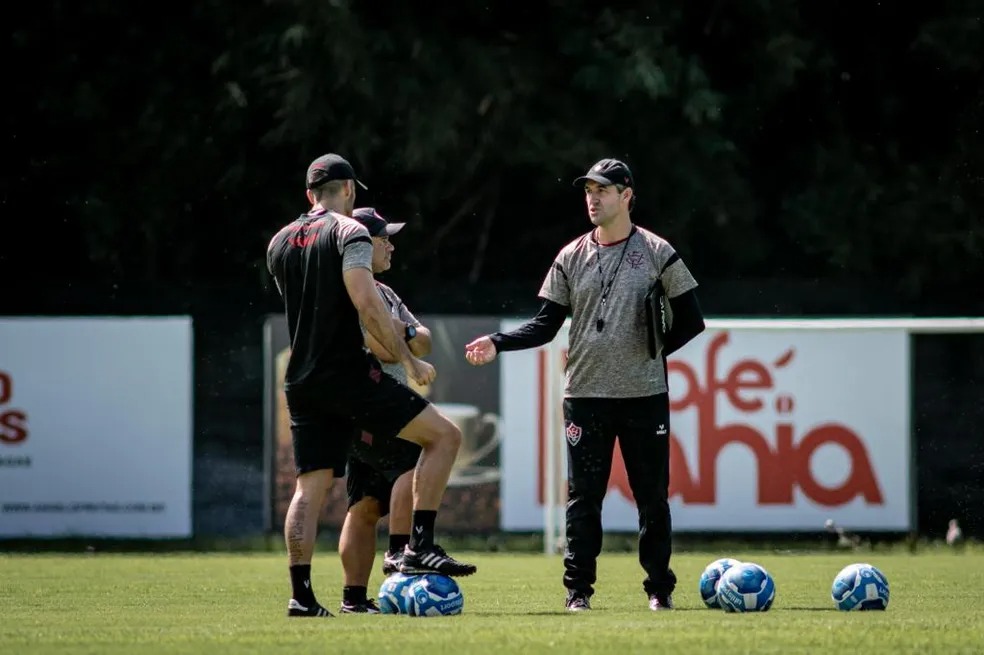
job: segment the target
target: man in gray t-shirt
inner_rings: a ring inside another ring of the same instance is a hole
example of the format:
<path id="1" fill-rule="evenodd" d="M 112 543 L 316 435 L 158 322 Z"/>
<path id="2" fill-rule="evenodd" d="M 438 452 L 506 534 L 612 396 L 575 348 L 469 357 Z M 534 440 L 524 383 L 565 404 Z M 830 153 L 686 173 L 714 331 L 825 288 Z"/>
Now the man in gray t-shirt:
<path id="1" fill-rule="evenodd" d="M 374 613 L 379 610 L 366 591 L 376 551 L 376 529 L 379 519 L 389 514 L 389 545 L 383 559 L 383 571 L 386 576 L 397 571 L 405 548 L 410 541 L 413 473 L 421 452 L 419 445 L 388 435 L 374 434 L 364 430 L 351 444 L 346 467 L 348 510 L 340 536 L 339 547 L 345 577 L 341 613 Z M 431 351 L 431 335 L 392 288 L 376 280 L 376 288 L 398 332 L 416 357 L 425 357 Z M 375 276 L 390 269 L 392 253 L 396 250 L 389 239 L 404 227 L 404 223 L 389 223 L 373 207 L 354 209 L 352 217 L 366 228 L 372 241 L 372 271 Z M 409 383 L 405 368 L 362 326 L 367 347 L 381 362 L 383 371 L 405 386 Z"/>
<path id="2" fill-rule="evenodd" d="M 669 566 L 671 551 L 671 521 L 668 500 L 669 452 L 669 410 L 666 357 L 699 334 L 705 327 L 695 291 L 698 284 L 668 241 L 632 223 L 630 214 L 635 202 L 633 177 L 627 165 L 617 160 L 604 158 L 574 182 L 584 190 L 589 219 L 596 228 L 561 248 L 538 293 L 544 302 L 539 314 L 513 332 L 482 336 L 466 346 L 466 360 L 475 365 L 490 363 L 499 352 L 538 347 L 554 339 L 569 313 L 571 322 L 563 409 L 569 466 L 564 586 L 568 589 L 566 605 L 571 612 L 589 610 L 602 542 L 601 512 L 612 463 L 615 439 L 619 441 L 640 519 L 639 560 L 647 575 L 643 583 L 652 610 L 671 609 L 676 578 Z M 668 329 L 651 329 L 645 299 L 654 286 L 667 302 Z"/>

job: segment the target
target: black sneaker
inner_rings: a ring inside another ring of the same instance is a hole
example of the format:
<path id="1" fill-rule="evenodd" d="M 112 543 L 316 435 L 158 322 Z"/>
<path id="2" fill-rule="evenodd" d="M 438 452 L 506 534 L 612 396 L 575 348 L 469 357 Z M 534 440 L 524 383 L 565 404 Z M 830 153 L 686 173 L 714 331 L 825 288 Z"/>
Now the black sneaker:
<path id="1" fill-rule="evenodd" d="M 395 553 L 388 551 L 384 554 L 382 570 L 383 574 L 387 576 L 399 572 L 401 563 L 403 558 L 403 551 Z"/>
<path id="2" fill-rule="evenodd" d="M 439 545 L 434 545 L 415 552 L 407 546 L 399 566 L 399 572 L 410 575 L 419 575 L 431 573 L 436 573 L 447 576 L 467 576 L 477 572 L 477 566 L 460 562 L 451 557 Z"/>
<path id="3" fill-rule="evenodd" d="M 566 607 L 569 612 L 581 612 L 591 610 L 590 601 L 590 595 L 576 590 L 570 590 L 568 593 L 566 603 Z"/>
<path id="4" fill-rule="evenodd" d="M 332 617 L 333 615 L 326 609 L 316 602 L 310 606 L 305 606 L 296 600 L 292 598 L 289 602 L 287 616 L 290 617 Z"/>
<path id="5" fill-rule="evenodd" d="M 653 611 L 657 611 L 670 610 L 674 608 L 673 602 L 671 594 L 653 594 L 649 596 L 649 608 Z"/>
<path id="6" fill-rule="evenodd" d="M 343 614 L 347 613 L 352 614 L 366 613 L 367 614 L 379 614 L 380 610 L 374 599 L 368 599 L 364 602 L 360 603 L 355 603 L 346 601 L 342 601 L 339 612 Z"/>

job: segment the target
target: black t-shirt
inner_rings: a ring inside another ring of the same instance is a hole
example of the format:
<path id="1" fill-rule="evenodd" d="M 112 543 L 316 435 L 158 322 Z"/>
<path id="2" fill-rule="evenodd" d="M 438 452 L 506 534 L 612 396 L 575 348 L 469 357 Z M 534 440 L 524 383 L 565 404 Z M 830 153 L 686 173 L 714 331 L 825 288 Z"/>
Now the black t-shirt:
<path id="1" fill-rule="evenodd" d="M 371 270 L 372 242 L 366 228 L 353 219 L 319 209 L 301 216 L 281 229 L 270 242 L 267 253 L 267 266 L 284 301 L 291 347 L 291 352 L 286 374 L 285 389 L 324 382 L 336 375 L 365 369 L 367 357 L 358 314 L 346 290 L 343 279 L 343 271 L 359 267 Z"/>

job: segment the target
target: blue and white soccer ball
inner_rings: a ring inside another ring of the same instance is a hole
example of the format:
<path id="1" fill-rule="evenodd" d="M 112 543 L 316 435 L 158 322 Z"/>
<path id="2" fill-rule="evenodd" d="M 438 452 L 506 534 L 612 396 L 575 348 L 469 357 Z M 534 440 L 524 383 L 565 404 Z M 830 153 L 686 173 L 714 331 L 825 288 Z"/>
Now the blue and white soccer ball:
<path id="1" fill-rule="evenodd" d="M 394 573 L 385 579 L 381 585 L 378 596 L 378 604 L 382 614 L 410 614 L 410 588 L 417 576 L 410 576 L 400 573 Z"/>
<path id="2" fill-rule="evenodd" d="M 410 596 L 409 613 L 415 616 L 439 616 L 456 615 L 462 612 L 464 601 L 464 597 L 458 585 L 452 578 L 437 574 L 427 574 L 416 577 L 410 585 L 409 596 Z"/>
<path id="3" fill-rule="evenodd" d="M 699 592 L 702 599 L 707 606 L 713 608 L 720 607 L 717 597 L 718 584 L 722 576 L 726 571 L 734 566 L 741 564 L 741 561 L 731 558 L 722 558 L 709 563 L 702 573 L 699 580 Z"/>
<path id="4" fill-rule="evenodd" d="M 760 612 L 767 611 L 773 604 L 776 590 L 773 578 L 763 567 L 754 563 L 741 563 L 728 569 L 722 576 L 718 584 L 718 593 L 717 598 L 720 605 L 726 612 Z"/>
<path id="5" fill-rule="evenodd" d="M 889 584 L 887 579 L 880 570 L 868 563 L 855 563 L 844 568 L 835 577 L 832 585 L 831 596 L 838 609 L 845 611 L 856 610 L 885 610 L 889 602 Z"/>

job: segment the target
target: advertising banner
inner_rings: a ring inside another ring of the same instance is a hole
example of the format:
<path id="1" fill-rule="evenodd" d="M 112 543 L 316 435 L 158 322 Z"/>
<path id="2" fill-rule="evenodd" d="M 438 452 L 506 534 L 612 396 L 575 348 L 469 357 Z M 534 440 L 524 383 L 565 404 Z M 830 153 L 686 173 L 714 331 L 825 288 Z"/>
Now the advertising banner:
<path id="1" fill-rule="evenodd" d="M 711 328 L 670 358 L 671 442 L 670 500 L 676 531 L 820 531 L 828 517 L 847 527 L 900 532 L 911 527 L 909 345 L 906 329 L 742 329 L 736 320 L 728 330 Z M 543 392 L 545 376 L 563 373 L 547 366 L 548 358 L 536 350 L 502 356 L 502 527 L 507 530 L 538 530 L 543 528 L 543 455 L 546 439 L 563 439 L 562 434 L 546 434 L 547 397 Z M 618 446 L 603 512 L 605 530 L 637 531 L 638 519 Z M 566 326 L 554 343 L 567 344 Z M 502 330 L 515 329 L 519 321 L 505 321 Z"/>
<path id="2" fill-rule="evenodd" d="M 707 331 L 670 358 L 671 442 L 670 502 L 676 531 L 820 531 L 828 518 L 853 529 L 903 531 L 912 527 L 910 419 L 909 335 L 903 327 L 812 329 L 807 321 L 789 329 L 762 328 L 761 323 L 729 321 L 724 329 L 712 321 Z M 434 331 L 434 352 L 427 358 L 439 371 L 434 388 L 420 390 L 462 428 L 465 443 L 439 518 L 442 529 L 466 532 L 543 530 L 544 522 L 544 455 L 548 438 L 563 439 L 562 433 L 547 434 L 551 400 L 546 392 L 548 375 L 562 378 L 560 367 L 548 367 L 547 348 L 502 354 L 491 366 L 470 367 L 463 358 L 464 344 L 478 335 L 515 329 L 522 321 L 489 318 L 429 316 L 421 319 Z M 271 528 L 280 528 L 294 485 L 294 469 L 282 382 L 288 349 L 285 323 L 279 315 L 268 320 L 268 425 L 271 471 Z M 639 522 L 621 455 L 617 445 L 602 518 L 606 531 L 636 531 Z M 322 524 L 339 528 L 345 511 L 344 485 L 335 485 Z M 566 326 L 549 348 L 561 353 L 567 341 Z"/>
<path id="3" fill-rule="evenodd" d="M 476 317 L 416 316 L 432 333 L 432 353 L 425 359 L 434 365 L 438 374 L 433 384 L 426 388 L 410 385 L 431 401 L 462 430 L 462 444 L 438 518 L 438 529 L 443 531 L 488 532 L 499 530 L 499 502 L 500 488 L 499 447 L 501 436 L 498 366 L 472 367 L 463 359 L 464 344 L 476 337 L 499 329 L 499 319 Z M 280 530 L 296 483 L 288 413 L 283 384 L 289 353 L 289 340 L 284 316 L 276 315 L 268 318 L 265 327 L 265 349 L 267 361 L 267 428 L 271 486 L 270 528 Z M 340 530 L 348 506 L 344 481 L 334 483 L 321 518 L 321 525 Z"/>
<path id="4" fill-rule="evenodd" d="M 192 407 L 192 323 L 188 317 L 158 318 L 62 318 L 0 319 L 0 537 L 186 537 L 191 535 Z"/>

